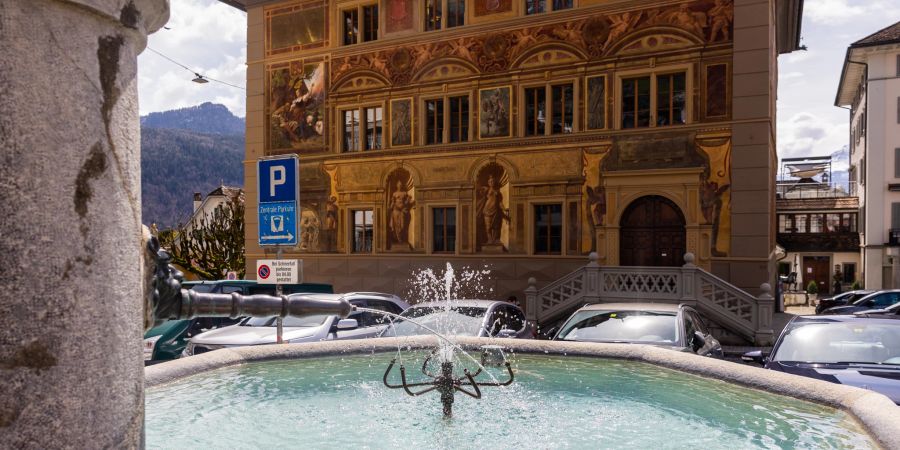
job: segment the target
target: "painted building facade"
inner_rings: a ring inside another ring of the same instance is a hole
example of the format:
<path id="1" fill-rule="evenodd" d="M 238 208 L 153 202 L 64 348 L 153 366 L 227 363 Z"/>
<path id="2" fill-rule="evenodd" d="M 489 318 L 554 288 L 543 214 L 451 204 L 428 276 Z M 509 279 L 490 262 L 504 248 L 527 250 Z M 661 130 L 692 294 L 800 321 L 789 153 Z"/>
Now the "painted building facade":
<path id="1" fill-rule="evenodd" d="M 860 212 L 860 237 L 863 283 L 866 289 L 900 288 L 900 193 L 900 21 L 851 44 L 847 51 L 834 105 L 850 108 L 850 181 L 857 181 Z"/>
<path id="2" fill-rule="evenodd" d="M 284 255 L 303 259 L 306 281 L 332 282 L 337 290 L 375 290 L 404 294 L 413 270 L 446 264 L 491 269 L 491 297 L 520 296 L 528 277 L 547 283 L 586 263 L 588 253 L 597 252 L 602 265 L 681 265 L 684 252 L 696 254 L 696 264 L 751 292 L 775 278 L 775 96 L 778 54 L 798 47 L 800 2 L 703 0 L 693 1 L 498 0 L 230 1 L 248 12 L 247 156 L 245 162 L 247 267 L 275 252 L 257 245 L 255 160 L 271 155 L 298 154 L 301 174 L 301 243 Z"/>

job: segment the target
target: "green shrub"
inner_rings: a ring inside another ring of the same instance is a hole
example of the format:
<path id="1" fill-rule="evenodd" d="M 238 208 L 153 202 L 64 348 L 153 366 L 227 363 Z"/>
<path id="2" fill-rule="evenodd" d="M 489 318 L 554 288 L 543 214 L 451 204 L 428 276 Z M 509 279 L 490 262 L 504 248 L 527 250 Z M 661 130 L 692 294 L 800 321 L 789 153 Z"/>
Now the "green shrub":
<path id="1" fill-rule="evenodd" d="M 811 280 L 807 286 L 806 290 L 808 294 L 817 294 L 818 292 L 818 287 L 816 282 Z"/>
<path id="2" fill-rule="evenodd" d="M 851 286 L 851 290 L 858 290 L 862 289 L 861 284 L 859 280 L 855 280 L 852 284 Z"/>

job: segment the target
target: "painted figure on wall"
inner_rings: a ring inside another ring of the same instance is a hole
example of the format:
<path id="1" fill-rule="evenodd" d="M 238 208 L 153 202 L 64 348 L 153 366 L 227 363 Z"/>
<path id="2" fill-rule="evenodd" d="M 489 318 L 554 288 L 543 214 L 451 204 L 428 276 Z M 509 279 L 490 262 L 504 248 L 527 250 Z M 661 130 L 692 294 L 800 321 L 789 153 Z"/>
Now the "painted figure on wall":
<path id="1" fill-rule="evenodd" d="M 508 193 L 508 179 L 505 169 L 497 163 L 489 163 L 479 171 L 476 181 L 476 203 L 475 220 L 477 248 L 482 251 L 505 251 L 508 238 L 506 234 L 506 223 L 510 222 L 509 209 L 506 198 Z"/>
<path id="2" fill-rule="evenodd" d="M 710 30 L 709 41 L 713 42 L 717 41 L 719 36 L 722 36 L 721 40 L 726 41 L 730 39 L 730 27 L 734 17 L 734 13 L 733 6 L 729 0 L 715 0 L 715 5 L 708 11 L 708 18 Z"/>
<path id="3" fill-rule="evenodd" d="M 588 217 L 592 227 L 598 227 L 603 225 L 603 219 L 606 213 L 606 207 L 605 188 L 601 186 L 594 187 L 586 186 L 588 203 L 590 214 Z"/>
<path id="4" fill-rule="evenodd" d="M 726 256 L 730 250 L 731 210 L 731 204 L 730 187 L 731 183 L 730 152 L 731 148 L 730 139 L 726 138 L 710 138 L 698 140 L 698 146 L 709 159 L 700 178 L 700 207 L 705 223 L 712 225 L 711 248 L 711 256 Z"/>
<path id="5" fill-rule="evenodd" d="M 290 69 L 280 69 L 272 72 L 270 88 L 270 107 L 272 112 L 270 119 L 270 146 L 275 149 L 282 148 L 301 148 L 320 147 L 324 146 L 325 116 L 324 104 L 326 95 L 325 76 L 325 62 L 301 65 L 292 63 Z"/>
<path id="6" fill-rule="evenodd" d="M 401 146 L 410 145 L 412 142 L 411 106 L 411 100 L 398 100 L 391 102 L 391 140 L 392 146 Z"/>
<path id="7" fill-rule="evenodd" d="M 588 83 L 587 125 L 589 129 L 601 129 L 605 128 L 605 108 L 606 104 L 605 85 L 605 77 L 600 76 L 589 78 Z"/>
<path id="8" fill-rule="evenodd" d="M 481 200 L 478 206 L 478 213 L 482 220 L 482 224 L 486 237 L 485 244 L 491 245 L 499 243 L 501 228 L 505 213 L 503 207 L 503 197 L 497 179 L 492 176 L 488 177 L 487 184 L 479 189 L 481 196 Z"/>
<path id="9" fill-rule="evenodd" d="M 402 182 L 398 180 L 391 196 L 391 215 L 390 226 L 392 241 L 393 244 L 407 244 L 409 241 L 408 234 L 408 230 L 411 217 L 411 211 L 415 203 L 409 194 Z"/>
<path id="10" fill-rule="evenodd" d="M 325 250 L 332 251 L 336 249 L 338 222 L 338 213 L 337 198 L 334 196 L 330 196 L 326 202 L 324 223 L 322 228 L 325 233 L 326 245 Z"/>
<path id="11" fill-rule="evenodd" d="M 301 251 L 305 251 L 314 252 L 319 251 L 319 247 L 320 221 L 318 216 L 312 208 L 303 208 L 300 221 L 300 241 L 299 246 Z"/>
<path id="12" fill-rule="evenodd" d="M 385 32 L 390 33 L 413 29 L 413 0 L 386 0 L 386 6 L 387 14 L 385 22 L 386 28 Z"/>
<path id="13" fill-rule="evenodd" d="M 510 118 L 509 114 L 510 108 L 510 92 L 508 86 L 503 88 L 487 89 L 481 91 L 480 130 L 480 134 L 482 138 L 502 137 L 509 136 L 510 132 Z"/>
<path id="14" fill-rule="evenodd" d="M 389 175 L 387 182 L 387 239 L 388 249 L 399 250 L 412 250 L 412 245 L 409 233 L 413 217 L 412 213 L 416 203 L 412 191 L 412 179 L 410 173 L 403 169 L 397 169 Z"/>

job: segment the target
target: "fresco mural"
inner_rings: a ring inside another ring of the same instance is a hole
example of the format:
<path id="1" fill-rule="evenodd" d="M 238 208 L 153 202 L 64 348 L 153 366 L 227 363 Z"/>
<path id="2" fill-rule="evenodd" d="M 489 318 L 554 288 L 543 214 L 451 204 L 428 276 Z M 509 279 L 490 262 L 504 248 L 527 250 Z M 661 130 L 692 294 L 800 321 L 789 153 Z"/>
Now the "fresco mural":
<path id="1" fill-rule="evenodd" d="M 476 208 L 475 221 L 477 250 L 487 252 L 505 252 L 508 248 L 508 225 L 510 221 L 509 210 L 509 182 L 508 175 L 504 168 L 498 164 L 493 162 L 484 166 L 478 173 L 476 180 Z"/>
<path id="2" fill-rule="evenodd" d="M 391 114 L 390 118 L 391 134 L 391 146 L 406 146 L 412 144 L 412 103 L 411 99 L 402 99 L 391 101 Z"/>
<path id="3" fill-rule="evenodd" d="M 474 16 L 482 16 L 512 11 L 512 0 L 476 0 L 474 3 Z"/>
<path id="4" fill-rule="evenodd" d="M 415 193 L 410 173 L 404 169 L 397 169 L 388 176 L 386 189 L 387 209 L 387 221 L 388 227 L 387 246 L 388 250 L 399 251 L 410 251 L 413 247 L 409 233 L 412 224 L 414 207 L 416 203 L 414 197 Z"/>
<path id="5" fill-rule="evenodd" d="M 309 62 L 295 61 L 281 65 L 286 67 L 276 68 L 270 71 L 269 88 L 269 147 L 274 150 L 281 149 L 319 149 L 325 146 L 324 132 L 325 132 L 326 62 Z"/>
<path id="6" fill-rule="evenodd" d="M 322 1 L 315 1 L 296 5 L 267 12 L 268 19 L 267 23 L 268 45 L 269 54 L 282 53 L 323 46 L 327 35 L 327 7 Z"/>
<path id="7" fill-rule="evenodd" d="M 480 104 L 479 117 L 480 125 L 479 130 L 481 138 L 488 138 L 507 137 L 511 135 L 510 116 L 510 86 L 480 90 Z"/>
<path id="8" fill-rule="evenodd" d="M 584 181 L 582 192 L 582 203 L 584 210 L 583 216 L 585 217 L 588 227 L 582 227 L 582 252 L 587 253 L 597 250 L 597 236 L 596 229 L 603 226 L 607 211 L 606 191 L 603 185 L 601 170 L 603 160 L 609 153 L 609 149 L 600 149 L 582 150 L 582 174 Z"/>
<path id="9" fill-rule="evenodd" d="M 731 145 L 730 138 L 715 138 L 698 140 L 697 145 L 708 156 L 708 161 L 700 178 L 700 200 L 701 210 L 705 223 L 712 225 L 712 235 L 711 250 L 712 256 L 727 256 L 730 250 L 731 212 L 731 197 L 730 193 L 731 179 Z"/>
<path id="10" fill-rule="evenodd" d="M 591 77 L 587 79 L 587 101 L 586 105 L 587 129 L 602 129 L 606 127 L 605 123 L 606 117 L 606 76 Z"/>
<path id="11" fill-rule="evenodd" d="M 386 12 L 385 17 L 385 33 L 392 33 L 410 30 L 414 29 L 414 4 L 413 0 L 385 0 L 384 7 Z"/>

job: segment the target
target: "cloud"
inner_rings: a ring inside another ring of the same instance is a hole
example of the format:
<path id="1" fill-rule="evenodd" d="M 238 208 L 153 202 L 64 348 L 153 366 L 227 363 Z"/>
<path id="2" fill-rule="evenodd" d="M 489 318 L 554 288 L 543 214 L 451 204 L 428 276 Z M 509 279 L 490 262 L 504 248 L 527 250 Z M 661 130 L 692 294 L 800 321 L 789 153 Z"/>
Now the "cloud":
<path id="1" fill-rule="evenodd" d="M 849 22 L 866 13 L 867 8 L 860 6 L 853 6 L 849 4 L 848 0 L 818 0 L 814 1 L 805 2 L 803 6 L 805 16 L 809 17 L 814 22 L 826 25 L 837 25 Z"/>
<path id="2" fill-rule="evenodd" d="M 145 115 L 149 113 L 196 105 L 207 101 L 224 104 L 233 114 L 243 117 L 245 113 L 246 92 L 241 89 L 214 82 L 198 84 L 191 81 L 194 77 L 192 71 L 220 81 L 242 87 L 246 85 L 246 13 L 214 0 L 172 0 L 170 21 L 165 25 L 171 29 L 162 29 L 149 37 L 148 46 L 172 59 L 190 67 L 190 72 L 147 49 L 140 55 L 138 61 L 140 114 Z"/>
<path id="3" fill-rule="evenodd" d="M 792 116 L 786 120 L 779 120 L 778 127 L 778 153 L 780 158 L 832 155 L 847 145 L 848 133 L 846 122 L 832 121 L 808 112 L 802 112 Z"/>

